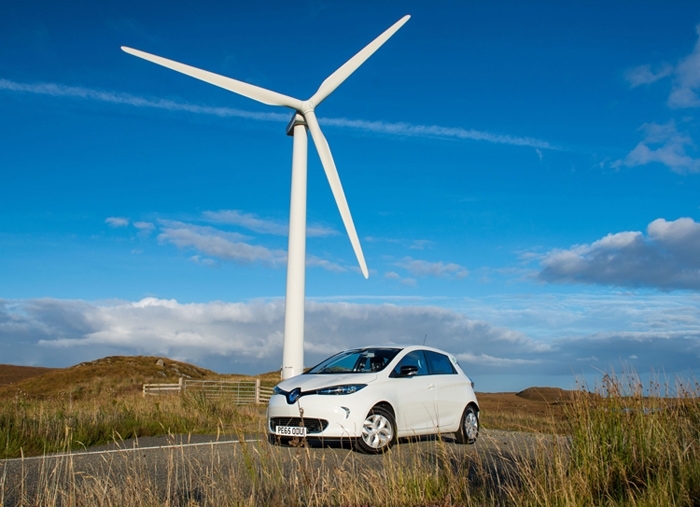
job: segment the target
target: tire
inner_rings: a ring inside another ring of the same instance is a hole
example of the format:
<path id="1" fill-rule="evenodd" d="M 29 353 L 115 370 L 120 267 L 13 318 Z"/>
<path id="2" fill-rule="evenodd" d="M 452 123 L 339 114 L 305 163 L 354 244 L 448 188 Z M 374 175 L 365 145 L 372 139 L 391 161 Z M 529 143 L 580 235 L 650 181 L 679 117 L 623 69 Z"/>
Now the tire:
<path id="1" fill-rule="evenodd" d="M 397 430 L 394 417 L 389 410 L 380 406 L 373 407 L 366 417 L 361 430 L 361 435 L 355 440 L 355 450 L 368 454 L 377 454 L 385 452 L 395 443 Z"/>
<path id="2" fill-rule="evenodd" d="M 473 405 L 469 405 L 465 409 L 462 416 L 459 430 L 455 434 L 456 441 L 461 444 L 472 444 L 476 442 L 479 431 L 479 415 L 477 410 Z"/>

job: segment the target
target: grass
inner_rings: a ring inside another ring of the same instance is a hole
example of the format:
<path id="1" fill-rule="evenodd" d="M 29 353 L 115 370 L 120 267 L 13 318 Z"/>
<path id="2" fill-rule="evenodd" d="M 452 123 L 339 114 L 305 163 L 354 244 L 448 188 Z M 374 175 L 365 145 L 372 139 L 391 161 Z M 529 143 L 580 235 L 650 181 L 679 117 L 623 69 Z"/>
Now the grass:
<path id="1" fill-rule="evenodd" d="M 143 383 L 176 383 L 181 376 L 193 379 L 214 379 L 247 378 L 243 376 L 223 375 L 185 363 L 162 358 L 138 356 L 113 356 L 63 369 L 57 369 L 22 380 L 26 372 L 15 372 L 15 383 L 0 387 L 0 458 L 38 455 L 66 450 L 75 450 L 130 438 L 171 434 L 222 433 L 257 430 L 264 415 L 264 407 L 239 407 L 226 398 L 210 400 L 197 393 L 189 393 L 184 396 L 166 396 L 145 399 L 141 393 Z"/>
<path id="2" fill-rule="evenodd" d="M 106 401 L 95 399 L 74 401 L 70 403 L 60 400 L 36 400 L 19 398 L 3 403 L 0 409 L 0 458 L 10 458 L 79 449 L 135 437 L 175 434 L 258 432 L 265 410 L 263 406 L 237 406 L 225 398 L 213 400 L 204 398 L 199 392 L 180 396 L 165 396 L 155 399 L 132 394 Z"/>
<path id="3" fill-rule="evenodd" d="M 8 367 L 0 368 L 0 374 L 3 374 L 10 385 L 0 386 L 0 401 L 18 396 L 34 399 L 62 399 L 69 403 L 78 400 L 100 398 L 115 398 L 123 395 L 140 393 L 144 383 L 177 383 L 180 377 L 199 380 L 229 378 L 215 372 L 186 363 L 161 358 L 146 356 L 112 356 L 93 361 L 79 364 L 68 368 L 56 369 L 21 380 L 22 376 L 40 372 L 35 368 L 28 368 Z M 9 382 L 12 372 L 15 376 L 15 382 Z"/>
<path id="4" fill-rule="evenodd" d="M 567 420 L 567 407 L 572 403 L 574 393 L 557 388 L 532 387 L 518 393 L 478 393 L 478 398 L 481 408 L 481 424 L 483 428 L 540 433 L 564 434 L 569 431 Z"/>
<path id="5" fill-rule="evenodd" d="M 122 464 L 110 462 L 105 473 L 76 473 L 71 456 L 43 472 L 14 492 L 12 502 L 21 505 L 42 505 L 225 506 L 270 505 L 299 506 L 446 506 L 457 505 L 566 507 L 571 506 L 700 506 L 700 387 L 696 381 L 643 385 L 634 373 L 609 374 L 599 386 L 570 393 L 565 398 L 546 391 L 525 393 L 516 398 L 482 396 L 483 427 L 537 431 L 528 438 L 528 452 L 491 443 L 486 430 L 475 447 L 463 448 L 440 439 L 396 446 L 385 455 L 367 458 L 348 451 L 329 453 L 306 447 L 286 448 L 242 443 L 231 450 L 234 457 L 204 459 L 175 449 L 170 452 L 164 478 L 156 479 L 144 457 L 124 457 Z M 128 392 L 119 396 L 75 399 L 41 399 L 17 396 L 0 404 L 0 455 L 12 456 L 61 451 L 124 438 L 167 433 L 263 433 L 264 407 L 237 407 L 223 400 L 208 400 L 200 396 L 145 398 Z M 0 505 L 9 505 L 9 481 L 0 473 Z M 524 409 L 518 413 L 511 408 L 517 404 Z M 549 395 L 545 403 L 536 398 Z"/>
<path id="6" fill-rule="evenodd" d="M 700 506 L 700 407 L 698 400 L 700 389 L 697 382 L 678 381 L 672 386 L 654 381 L 645 387 L 634 372 L 621 375 L 607 375 L 593 397 L 582 389 L 567 410 L 571 442 L 569 452 L 538 457 L 534 462 L 523 464 L 521 476 L 523 480 L 522 491 L 517 493 L 518 505 L 549 506 Z"/>
<path id="7" fill-rule="evenodd" d="M 179 449 L 167 450 L 166 460 L 159 465 L 164 473 L 159 480 L 152 463 L 139 453 L 106 456 L 99 472 L 77 464 L 77 460 L 69 455 L 56 462 L 47 460 L 40 465 L 35 481 L 25 481 L 19 488 L 9 484 L 3 489 L 3 478 L 0 473 L 0 505 L 44 505 L 50 507 L 61 505 L 120 506 L 253 506 L 257 505 L 312 506 L 387 506 L 496 505 L 488 495 L 489 489 L 482 487 L 473 488 L 467 483 L 481 473 L 473 463 L 455 455 L 444 442 L 434 441 L 420 447 L 409 445 L 399 445 L 386 455 L 373 457 L 368 461 L 353 452 L 339 452 L 327 459 L 318 459 L 319 450 L 305 447 L 285 448 L 244 443 L 233 448 L 232 454 L 221 455 L 213 446 L 209 451 L 210 457 L 194 456 Z M 472 467 L 471 475 L 462 474 L 466 467 Z M 489 479 L 484 471 L 483 484 Z"/>
<path id="8" fill-rule="evenodd" d="M 38 367 L 19 366 L 3 364 L 0 364 L 0 386 L 7 385 L 29 378 L 41 375 L 49 372 L 53 370 L 52 368 Z"/>

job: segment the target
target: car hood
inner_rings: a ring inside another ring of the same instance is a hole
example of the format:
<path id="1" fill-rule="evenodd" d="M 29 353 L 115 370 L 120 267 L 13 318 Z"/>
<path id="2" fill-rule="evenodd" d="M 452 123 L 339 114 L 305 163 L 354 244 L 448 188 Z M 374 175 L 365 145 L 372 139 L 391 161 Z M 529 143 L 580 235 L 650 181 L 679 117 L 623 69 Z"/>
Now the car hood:
<path id="1" fill-rule="evenodd" d="M 377 379 L 377 373 L 353 373 L 351 374 L 303 374 L 283 381 L 276 386 L 279 388 L 288 392 L 298 387 L 304 392 L 326 387 L 341 385 L 356 384 L 367 384 Z"/>

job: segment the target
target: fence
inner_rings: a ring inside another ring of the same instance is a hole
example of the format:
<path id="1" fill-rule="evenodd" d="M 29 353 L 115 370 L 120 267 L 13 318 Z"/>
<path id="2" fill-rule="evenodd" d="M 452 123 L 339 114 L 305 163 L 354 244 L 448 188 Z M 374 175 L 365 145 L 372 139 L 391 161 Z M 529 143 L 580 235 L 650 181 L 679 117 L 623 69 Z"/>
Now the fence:
<path id="1" fill-rule="evenodd" d="M 229 381 L 207 380 L 188 380 L 181 377 L 178 383 L 166 384 L 143 384 L 143 396 L 173 393 L 181 394 L 187 392 L 199 392 L 208 398 L 218 398 L 225 397 L 230 399 L 236 404 L 268 403 L 274 388 L 262 386 L 259 379 L 251 381 Z"/>

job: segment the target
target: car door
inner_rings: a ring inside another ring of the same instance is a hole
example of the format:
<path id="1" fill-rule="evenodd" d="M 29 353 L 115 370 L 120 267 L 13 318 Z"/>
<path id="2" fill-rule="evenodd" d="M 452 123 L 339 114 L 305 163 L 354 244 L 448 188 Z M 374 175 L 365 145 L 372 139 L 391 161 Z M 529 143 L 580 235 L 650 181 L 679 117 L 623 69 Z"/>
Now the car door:
<path id="1" fill-rule="evenodd" d="M 434 351 L 426 350 L 424 351 L 435 387 L 436 395 L 436 419 L 441 429 L 447 432 L 458 426 L 465 403 L 465 380 L 457 372 L 448 356 Z"/>
<path id="2" fill-rule="evenodd" d="M 390 376 L 397 389 L 397 400 L 396 421 L 400 435 L 405 436 L 429 433 L 433 431 L 437 423 L 436 396 L 436 387 L 433 376 L 429 374 L 428 363 L 422 350 L 408 352 L 399 362 L 392 372 Z M 409 376 L 401 375 L 401 368 L 407 366 L 416 368 L 415 374 Z"/>

